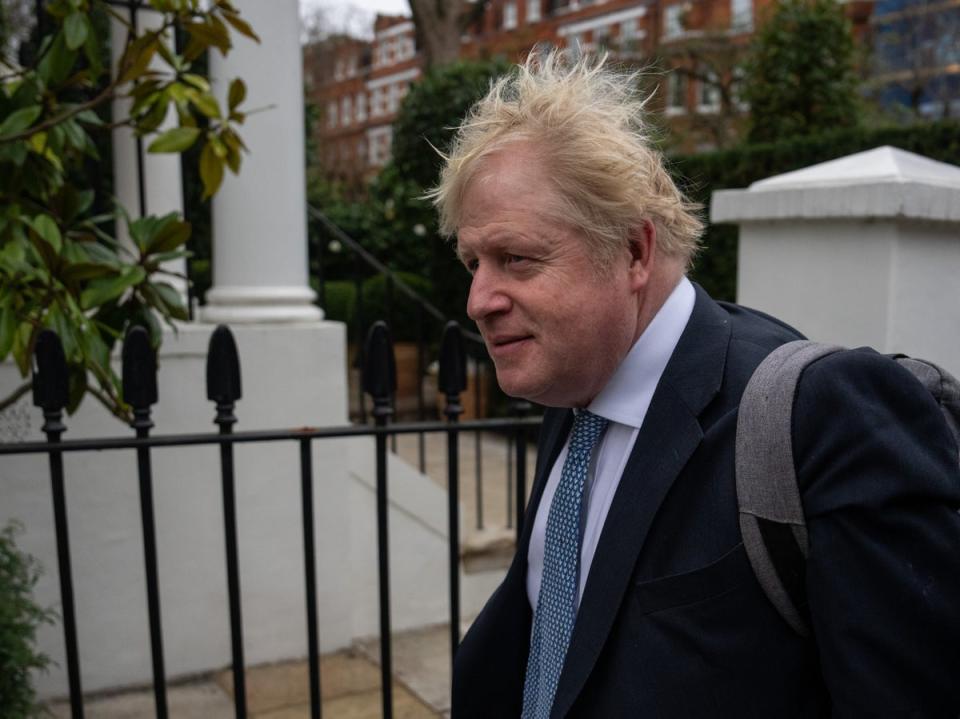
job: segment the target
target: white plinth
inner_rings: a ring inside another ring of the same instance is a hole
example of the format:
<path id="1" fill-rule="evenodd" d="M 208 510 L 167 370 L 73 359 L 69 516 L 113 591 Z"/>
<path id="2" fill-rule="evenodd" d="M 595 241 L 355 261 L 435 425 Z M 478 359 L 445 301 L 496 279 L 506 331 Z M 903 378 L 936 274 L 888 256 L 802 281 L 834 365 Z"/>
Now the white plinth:
<path id="1" fill-rule="evenodd" d="M 711 217 L 714 222 L 737 222 L 740 226 L 737 300 L 743 304 L 769 312 L 798 328 L 812 339 L 851 346 L 868 345 L 884 352 L 902 352 L 933 360 L 954 373 L 960 373 L 960 213 L 960 169 L 887 146 L 756 183 L 748 189 L 714 192 Z"/>

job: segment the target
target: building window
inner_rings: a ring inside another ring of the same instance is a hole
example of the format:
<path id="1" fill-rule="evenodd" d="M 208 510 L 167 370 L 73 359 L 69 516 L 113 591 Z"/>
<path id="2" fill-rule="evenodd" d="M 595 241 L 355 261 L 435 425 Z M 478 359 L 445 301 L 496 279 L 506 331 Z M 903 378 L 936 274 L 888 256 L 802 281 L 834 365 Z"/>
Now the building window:
<path id="1" fill-rule="evenodd" d="M 622 41 L 628 41 L 636 39 L 639 33 L 639 18 L 631 18 L 631 19 L 624 21 L 620 24 L 619 35 Z"/>
<path id="2" fill-rule="evenodd" d="M 675 70 L 668 75 L 667 82 L 667 93 L 666 114 L 670 116 L 682 114 L 686 113 L 687 97 L 687 76 Z"/>
<path id="3" fill-rule="evenodd" d="M 664 15 L 664 35 L 666 39 L 681 37 L 684 33 L 683 21 L 684 9 L 684 4 L 674 4 L 665 8 Z"/>
<path id="4" fill-rule="evenodd" d="M 610 31 L 609 27 L 602 27 L 593 31 L 593 45 L 596 51 L 600 53 L 607 51 L 610 45 Z"/>
<path id="5" fill-rule="evenodd" d="M 343 126 L 349 125 L 352 121 L 352 96 L 346 96 L 342 98 L 341 105 L 341 122 Z"/>
<path id="6" fill-rule="evenodd" d="M 753 24 L 753 0 L 731 0 L 731 25 L 733 29 L 744 31 L 748 31 L 752 30 Z"/>
<path id="7" fill-rule="evenodd" d="M 383 104 L 383 93 L 381 88 L 377 87 L 372 92 L 370 113 L 372 117 L 378 117 L 382 115 L 384 111 Z"/>
<path id="8" fill-rule="evenodd" d="M 526 0 L 526 23 L 534 23 L 540 21 L 541 17 L 541 0 Z"/>
<path id="9" fill-rule="evenodd" d="M 505 2 L 503 9 L 503 21 L 502 25 L 504 30 L 510 30 L 517 27 L 517 5 L 515 1 Z"/>
<path id="10" fill-rule="evenodd" d="M 366 95 L 363 91 L 356 94 L 355 103 L 355 107 L 356 119 L 358 122 L 362 122 L 366 120 Z"/>
<path id="11" fill-rule="evenodd" d="M 566 40 L 566 45 L 569 49 L 573 57 L 576 58 L 582 54 L 583 50 L 583 36 L 579 33 L 571 33 Z"/>
<path id="12" fill-rule="evenodd" d="M 705 78 L 699 81 L 698 106 L 698 112 L 706 114 L 715 113 L 719 112 L 721 108 L 721 95 L 718 78 L 716 74 L 712 72 L 707 72 Z"/>
<path id="13" fill-rule="evenodd" d="M 749 104 L 742 96 L 745 77 L 745 70 L 741 67 L 736 67 L 733 71 L 730 91 L 732 104 L 741 112 L 745 112 L 749 111 Z"/>
<path id="14" fill-rule="evenodd" d="M 327 126 L 334 129 L 337 125 L 338 113 L 338 105 L 335 100 L 327 103 Z"/>

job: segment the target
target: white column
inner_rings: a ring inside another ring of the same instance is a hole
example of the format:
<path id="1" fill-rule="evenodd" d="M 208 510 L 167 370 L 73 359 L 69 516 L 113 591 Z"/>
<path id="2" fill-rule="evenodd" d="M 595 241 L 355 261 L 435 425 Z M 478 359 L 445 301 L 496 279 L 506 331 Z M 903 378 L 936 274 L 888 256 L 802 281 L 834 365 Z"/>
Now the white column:
<path id="1" fill-rule="evenodd" d="M 297 0 L 240 0 L 234 3 L 261 38 L 260 45 L 238 35 L 227 59 L 214 52 L 210 56 L 210 75 L 218 96 L 225 99 L 230 79 L 239 76 L 246 82 L 248 91 L 244 108 L 261 110 L 248 116 L 240 131 L 250 152 L 244 155 L 240 176 L 227 173 L 220 191 L 213 200 L 213 283 L 201 318 L 210 322 L 285 322 L 323 319 L 323 312 L 313 304 L 316 295 L 308 286 L 302 65 L 299 35 L 300 24 Z"/>
<path id="2" fill-rule="evenodd" d="M 868 345 L 884 352 L 901 352 L 937 362 L 953 373 L 960 373 L 960 304 L 957 300 L 960 272 L 960 168 L 890 147 L 881 147 L 754 183 L 748 190 L 723 190 L 713 193 L 711 220 L 740 224 L 737 301 L 768 312 L 793 325 L 811 339 L 851 346 Z"/>
<path id="3" fill-rule="evenodd" d="M 144 137 L 142 142 L 143 150 L 142 156 L 138 157 L 137 141 L 129 127 L 117 127 L 112 135 L 115 194 L 119 202 L 134 220 L 141 215 L 139 176 L 139 165 L 143 163 L 145 215 L 163 215 L 173 211 L 183 214 L 183 198 L 180 155 L 147 153 L 146 148 L 155 135 Z M 187 296 L 186 263 L 183 258 L 163 264 L 163 268 L 180 276 L 166 276 L 161 279 L 176 287 L 185 301 Z M 115 19 L 111 19 L 111 56 L 114 70 L 123 52 L 127 37 L 127 28 Z M 148 10 L 141 10 L 136 14 L 139 29 L 157 26 L 162 15 Z M 118 98 L 113 104 L 114 118 L 126 117 L 131 103 L 127 98 Z M 124 222 L 117 222 L 117 235 L 121 242 L 130 243 Z M 159 131 L 159 133 L 176 125 L 176 114 L 172 109 Z M 167 69 L 158 58 L 153 64 L 159 69 Z M 115 9 L 129 19 L 129 13 L 124 7 Z"/>

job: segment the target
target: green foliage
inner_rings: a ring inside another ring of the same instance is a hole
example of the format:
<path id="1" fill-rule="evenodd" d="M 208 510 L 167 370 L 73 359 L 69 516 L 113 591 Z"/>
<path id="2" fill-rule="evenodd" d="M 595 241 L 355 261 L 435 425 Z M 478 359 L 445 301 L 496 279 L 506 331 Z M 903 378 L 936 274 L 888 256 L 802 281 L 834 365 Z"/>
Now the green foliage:
<path id="1" fill-rule="evenodd" d="M 488 90 L 492 80 L 508 71 L 510 66 L 503 61 L 460 61 L 451 64 L 430 69 L 420 81 L 412 86 L 395 123 L 392 150 L 394 164 L 401 177 L 427 189 L 437 182 L 442 159 L 434 148 L 443 151 L 448 149 L 456 130 L 471 106 Z"/>
<path id="2" fill-rule="evenodd" d="M 419 316 L 417 307 L 411 299 L 394 285 L 392 292 L 388 290 L 387 279 L 384 275 L 378 274 L 364 281 L 362 288 L 362 320 L 368 325 L 375 321 L 382 319 L 388 323 L 394 341 L 411 341 L 417 339 Z M 408 272 L 397 272 L 397 276 L 414 291 L 422 296 L 430 297 L 433 293 L 430 281 L 416 274 Z M 430 333 L 432 317 L 424 315 L 424 334 Z"/>
<path id="3" fill-rule="evenodd" d="M 843 13 L 842 5 L 834 0 L 779 0 L 775 5 L 772 16 L 759 27 L 752 40 L 747 60 L 743 96 L 751 107 L 750 142 L 765 142 L 855 126 L 860 122 L 861 109 L 854 63 L 855 50 L 851 29 Z"/>
<path id="4" fill-rule="evenodd" d="M 711 193 L 715 190 L 746 187 L 755 181 L 884 145 L 890 145 L 943 162 L 960 165 L 960 123 L 944 121 L 905 128 L 901 127 L 844 130 L 774 143 L 754 144 L 726 151 L 671 158 L 671 172 L 691 198 L 704 204 L 708 216 Z M 704 238 L 704 250 L 695 263 L 693 276 L 714 298 L 733 301 L 736 294 L 737 228 L 729 225 L 709 225 Z"/>
<path id="5" fill-rule="evenodd" d="M 129 418 L 120 393 L 120 382 L 109 361 L 112 347 L 132 323 L 146 326 L 156 346 L 162 337 L 159 320 L 186 319 L 187 312 L 161 265 L 184 255 L 191 227 L 175 214 L 130 219 L 122 209 L 106 214 L 96 209 L 107 203 L 92 190 L 86 177 L 90 164 L 102 162 L 96 139 L 109 131 L 103 116 L 114 99 L 124 97 L 131 101 L 128 117 L 112 117 L 113 126 L 127 126 L 147 140 L 150 152 L 196 152 L 205 198 L 217 191 L 225 168 L 238 173 L 244 145 L 236 129 L 245 117 L 240 108 L 246 89 L 240 78 L 231 82 L 226 109 L 222 108 L 197 66 L 211 48 L 225 55 L 232 47 L 231 31 L 258 40 L 254 32 L 228 0 L 216 0 L 201 7 L 200 0 L 149 0 L 161 17 L 157 28 L 134 31 L 125 15 L 105 0 L 50 0 L 44 4 L 50 34 L 40 39 L 33 64 L 0 75 L 0 360 L 11 354 L 25 378 L 36 337 L 45 326 L 56 330 L 64 344 L 71 377 L 69 411 L 74 411 L 88 391 L 119 417 Z M 129 28 L 117 67 L 111 71 L 101 39 L 108 15 Z M 171 50 L 173 34 L 179 30 L 187 40 L 181 53 Z M 116 224 L 123 221 L 132 243 L 120 243 L 115 235 Z M 22 394 L 22 386 L 0 401 L 0 410 Z M 171 113 L 177 126 L 158 131 Z"/>
<path id="6" fill-rule="evenodd" d="M 460 61 L 449 65 L 431 68 L 419 82 L 412 86 L 402 105 L 394 127 L 393 158 L 372 183 L 365 201 L 346 202 L 337 187 L 316 180 L 310 187 L 310 201 L 347 233 L 393 269 L 413 273 L 428 279 L 427 298 L 439 307 L 464 309 L 470 278 L 456 258 L 448 242 L 437 234 L 436 214 L 432 204 L 420 197 L 438 181 L 441 159 L 436 151 L 448 148 L 456 129 L 468 110 L 488 89 L 492 79 L 508 69 L 507 63 L 485 61 Z M 350 276 L 353 261 L 347 251 L 336 257 L 325 251 L 323 257 L 325 276 L 338 278 Z M 314 227 L 314 249 L 326 245 L 333 239 Z"/>
<path id="7" fill-rule="evenodd" d="M 44 670 L 51 661 L 35 648 L 36 631 L 41 624 L 52 624 L 56 615 L 51 611 L 42 609 L 32 600 L 32 591 L 37 582 L 40 571 L 35 559 L 19 550 L 14 541 L 21 528 L 17 523 L 10 523 L 0 531 L 0 714 L 6 719 L 17 719 L 34 715 L 36 710 L 34 690 L 30 680 L 31 670 Z"/>

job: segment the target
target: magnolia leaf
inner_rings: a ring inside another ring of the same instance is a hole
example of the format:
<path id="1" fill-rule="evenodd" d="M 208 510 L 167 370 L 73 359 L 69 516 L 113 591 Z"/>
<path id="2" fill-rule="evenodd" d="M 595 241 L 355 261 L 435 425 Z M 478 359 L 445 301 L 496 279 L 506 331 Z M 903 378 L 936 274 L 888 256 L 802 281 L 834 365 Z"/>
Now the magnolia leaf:
<path id="1" fill-rule="evenodd" d="M 223 17 L 236 31 L 249 38 L 259 43 L 261 38 L 253 31 L 252 27 L 235 12 L 225 11 Z"/>
<path id="2" fill-rule="evenodd" d="M 43 108 L 39 105 L 32 105 L 18 110 L 10 114 L 0 125 L 0 140 L 5 136 L 17 134 L 28 128 L 38 118 Z"/>
<path id="3" fill-rule="evenodd" d="M 147 34 L 133 41 L 126 49 L 120 63 L 120 67 L 127 67 L 118 81 L 122 84 L 137 78 L 146 71 L 156 51 L 158 42 L 155 36 Z"/>
<path id="4" fill-rule="evenodd" d="M 207 23 L 197 22 L 186 24 L 185 28 L 190 35 L 199 42 L 207 47 L 211 46 L 216 47 L 220 50 L 222 54 L 226 54 L 230 48 L 230 42 L 229 35 L 222 25 L 218 26 L 212 22 Z"/>
<path id="5" fill-rule="evenodd" d="M 74 118 L 79 122 L 93 126 L 102 126 L 104 123 L 94 111 L 89 109 L 80 112 Z"/>
<path id="6" fill-rule="evenodd" d="M 235 78 L 230 84 L 228 94 L 228 107 L 231 112 L 239 105 L 242 103 L 246 96 L 247 90 L 244 81 L 240 78 Z"/>
<path id="7" fill-rule="evenodd" d="M 178 153 L 186 150 L 193 145 L 200 133 L 199 128 L 187 127 L 176 127 L 165 132 L 155 139 L 148 147 L 148 152 L 157 153 Z"/>
<path id="8" fill-rule="evenodd" d="M 35 217 L 30 221 L 30 225 L 35 232 L 52 248 L 55 253 L 59 254 L 62 247 L 62 238 L 60 230 L 55 221 L 49 215 L 41 214 Z"/>
<path id="9" fill-rule="evenodd" d="M 210 82 L 205 78 L 199 75 L 192 73 L 184 73 L 182 76 L 185 81 L 203 92 L 209 93 L 211 90 Z"/>
<path id="10" fill-rule="evenodd" d="M 203 195 L 204 200 L 214 195 L 222 182 L 224 161 L 218 157 L 210 141 L 204 147 L 200 159 L 200 173 L 204 188 Z"/>
<path id="11" fill-rule="evenodd" d="M 163 253 L 172 251 L 181 246 L 189 239 L 191 231 L 191 227 L 189 223 L 177 219 L 173 222 L 169 223 L 164 226 L 152 237 L 145 250 L 146 253 Z"/>
<path id="12" fill-rule="evenodd" d="M 103 304 L 122 295 L 127 289 L 145 280 L 146 274 L 142 267 L 134 266 L 125 269 L 122 274 L 100 280 L 93 281 L 81 295 L 81 306 L 86 310 Z"/>
<path id="13" fill-rule="evenodd" d="M 31 364 L 31 348 L 34 331 L 34 324 L 28 321 L 24 321 L 19 325 L 14 333 L 13 346 L 12 350 L 14 359 L 22 377 L 26 377 L 30 370 Z"/>
<path id="14" fill-rule="evenodd" d="M 151 283 L 151 285 L 161 300 L 168 314 L 176 319 L 183 320 L 188 320 L 188 315 L 187 310 L 180 293 L 171 285 L 165 282 Z"/>
<path id="15" fill-rule="evenodd" d="M 209 93 L 203 93 L 189 87 L 185 92 L 186 97 L 206 116 L 212 119 L 219 119 L 221 116 L 219 105 L 215 97 Z"/>
<path id="16" fill-rule="evenodd" d="M 78 11 L 72 11 L 66 18 L 63 26 L 65 34 L 66 45 L 71 50 L 75 50 L 81 47 L 86 41 L 89 29 L 88 19 L 85 14 Z"/>

